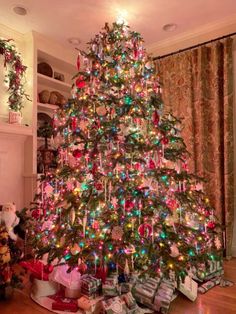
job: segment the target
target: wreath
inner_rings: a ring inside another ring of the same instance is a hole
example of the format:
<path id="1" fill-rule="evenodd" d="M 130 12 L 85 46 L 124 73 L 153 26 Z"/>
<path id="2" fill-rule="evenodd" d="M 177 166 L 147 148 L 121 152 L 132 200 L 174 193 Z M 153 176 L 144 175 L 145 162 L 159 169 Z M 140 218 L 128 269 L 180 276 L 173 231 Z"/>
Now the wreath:
<path id="1" fill-rule="evenodd" d="M 8 85 L 8 89 L 9 95 L 8 99 L 9 109 L 19 112 L 23 107 L 22 101 L 24 96 L 29 100 L 28 96 L 25 92 L 22 82 L 23 77 L 26 71 L 27 67 L 23 65 L 20 55 L 17 51 L 15 45 L 10 45 L 11 39 L 5 40 L 0 38 L 0 55 L 3 55 L 4 59 L 4 68 L 9 66 L 9 70 L 5 77 L 4 83 L 5 81 Z"/>

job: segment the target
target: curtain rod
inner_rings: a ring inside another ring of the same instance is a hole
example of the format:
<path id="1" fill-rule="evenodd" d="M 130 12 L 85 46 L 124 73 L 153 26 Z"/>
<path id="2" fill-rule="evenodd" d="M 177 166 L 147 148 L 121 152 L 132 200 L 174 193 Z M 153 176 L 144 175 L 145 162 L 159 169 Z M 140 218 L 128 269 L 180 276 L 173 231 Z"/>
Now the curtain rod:
<path id="1" fill-rule="evenodd" d="M 232 33 L 213 39 L 202 43 L 201 43 L 185 48 L 177 51 L 171 52 L 173 53 L 168 53 L 168 54 L 152 58 L 154 59 L 152 60 L 157 60 L 170 56 L 186 51 L 202 46 L 219 40 L 224 39 L 229 37 L 234 36 L 236 35 L 236 32 Z"/>

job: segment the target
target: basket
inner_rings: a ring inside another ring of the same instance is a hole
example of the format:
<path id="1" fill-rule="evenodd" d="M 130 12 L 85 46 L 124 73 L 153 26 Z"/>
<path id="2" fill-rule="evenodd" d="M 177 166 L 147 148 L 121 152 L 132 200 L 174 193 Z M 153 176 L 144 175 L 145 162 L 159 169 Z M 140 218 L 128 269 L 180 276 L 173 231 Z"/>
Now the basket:
<path id="1" fill-rule="evenodd" d="M 42 74 L 46 76 L 52 77 L 53 76 L 53 72 L 52 68 L 49 64 L 45 62 L 41 62 L 40 64 L 39 62 L 37 69 L 38 73 Z"/>

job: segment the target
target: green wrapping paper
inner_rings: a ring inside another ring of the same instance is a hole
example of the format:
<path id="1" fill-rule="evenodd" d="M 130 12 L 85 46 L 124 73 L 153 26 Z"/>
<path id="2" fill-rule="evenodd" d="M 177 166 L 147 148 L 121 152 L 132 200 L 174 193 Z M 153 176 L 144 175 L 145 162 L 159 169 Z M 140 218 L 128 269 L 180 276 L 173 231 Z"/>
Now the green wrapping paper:
<path id="1" fill-rule="evenodd" d="M 116 297 L 106 300 L 102 301 L 102 313 L 105 314 L 127 314 L 128 310 L 126 305 L 124 301 L 121 297 Z"/>
<path id="2" fill-rule="evenodd" d="M 163 314 L 164 314 L 168 313 L 169 307 L 172 300 L 173 295 L 175 288 L 175 283 L 169 280 L 167 280 L 163 279 L 158 289 L 154 299 L 153 309 L 156 311 L 158 311 Z"/>

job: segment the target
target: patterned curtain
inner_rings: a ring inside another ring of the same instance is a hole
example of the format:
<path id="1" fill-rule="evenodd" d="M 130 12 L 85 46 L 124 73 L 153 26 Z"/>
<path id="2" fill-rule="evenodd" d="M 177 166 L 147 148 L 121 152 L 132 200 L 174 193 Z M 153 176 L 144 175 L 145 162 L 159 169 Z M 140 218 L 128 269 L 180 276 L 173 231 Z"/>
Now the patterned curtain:
<path id="1" fill-rule="evenodd" d="M 184 128 L 182 134 L 191 156 L 189 163 L 190 170 L 207 179 L 205 186 L 205 190 L 221 222 L 225 228 L 226 250 L 226 256 L 231 257 L 231 251 L 233 232 L 234 190 L 234 176 L 233 172 L 234 168 L 233 162 L 234 158 L 233 145 L 233 61 L 232 50 L 233 40 L 229 38 L 223 41 L 218 41 L 206 46 L 202 46 L 198 48 L 157 60 L 157 66 L 163 86 L 163 98 L 165 111 L 171 111 L 177 116 L 183 118 L 183 124 Z"/>

